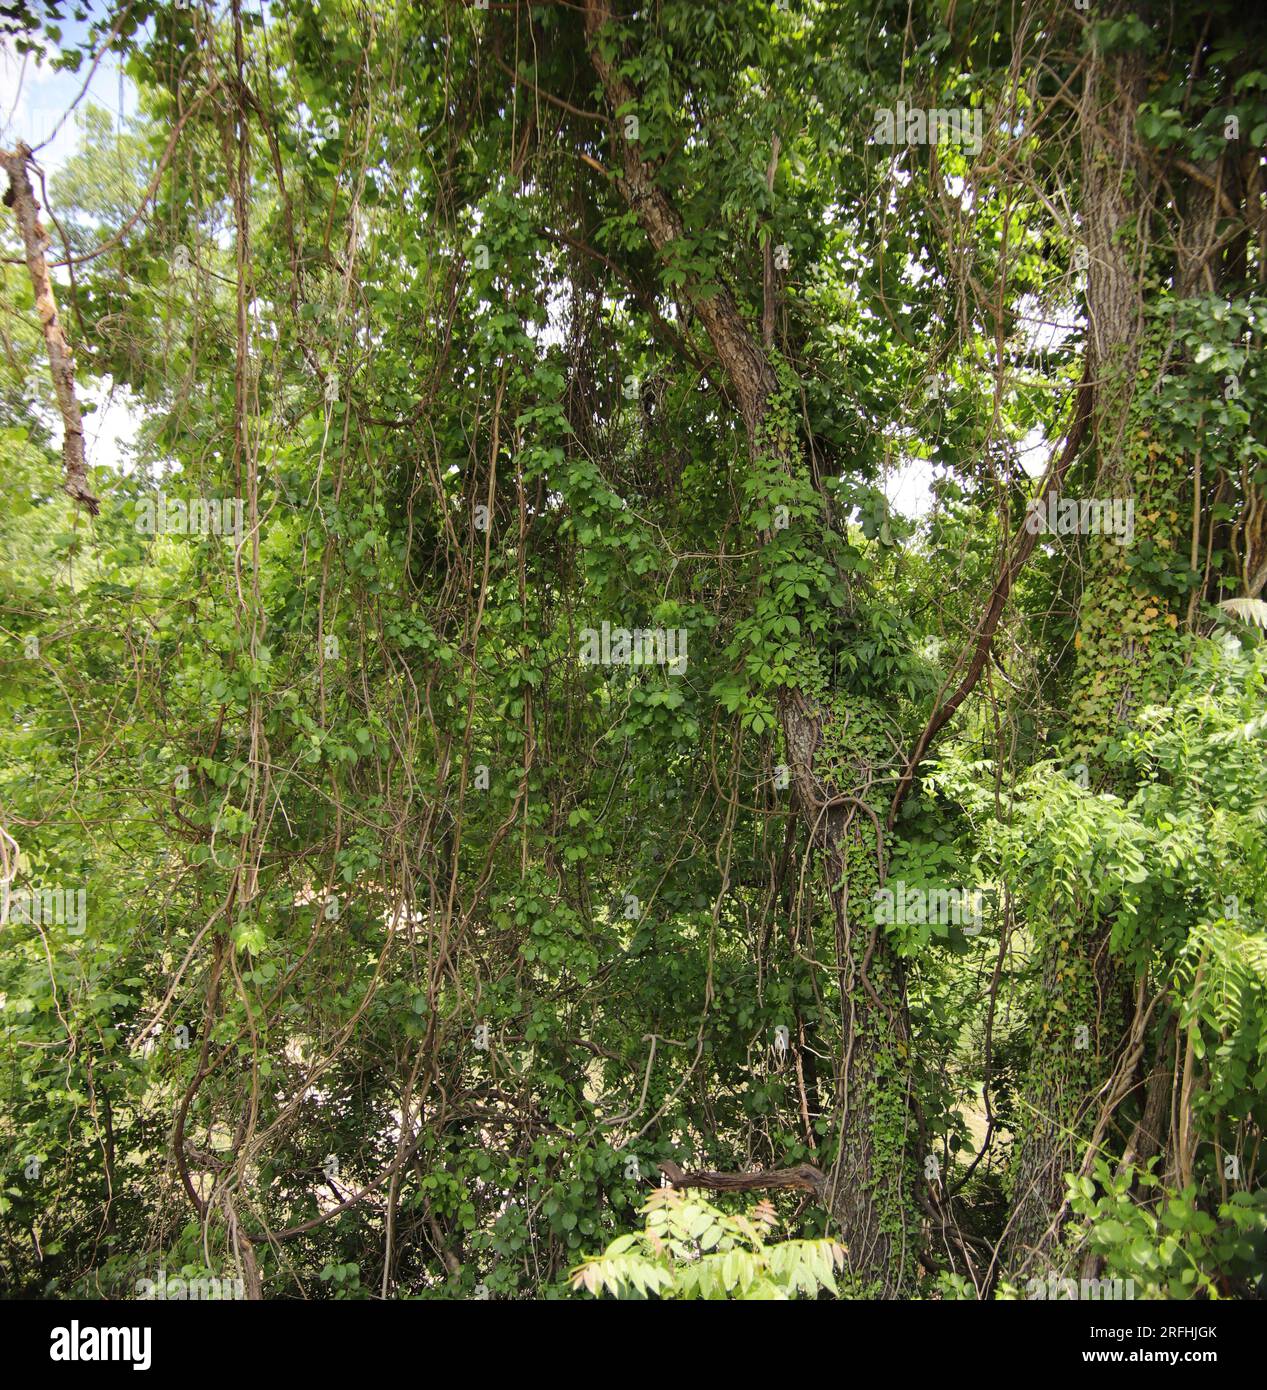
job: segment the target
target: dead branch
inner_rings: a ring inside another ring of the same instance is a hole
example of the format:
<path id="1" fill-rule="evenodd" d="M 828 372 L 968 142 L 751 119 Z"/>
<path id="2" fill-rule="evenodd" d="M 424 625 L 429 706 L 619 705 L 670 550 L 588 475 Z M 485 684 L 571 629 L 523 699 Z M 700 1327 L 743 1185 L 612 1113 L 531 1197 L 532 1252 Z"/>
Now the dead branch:
<path id="1" fill-rule="evenodd" d="M 0 165 L 8 176 L 9 186 L 3 201 L 12 208 L 23 240 L 27 265 L 48 353 L 51 375 L 64 428 L 63 451 L 65 492 L 96 517 L 100 503 L 89 487 L 86 471 L 82 418 L 75 392 L 73 357 L 61 326 L 44 252 L 50 240 L 38 216 L 39 208 L 26 169 L 32 156 L 29 147 L 20 141 L 13 152 L 0 150 Z"/>
<path id="2" fill-rule="evenodd" d="M 740 1192 L 771 1189 L 797 1189 L 811 1192 L 821 1204 L 827 1205 L 828 1177 L 817 1168 L 809 1164 L 783 1169 L 731 1174 L 709 1171 L 684 1172 L 674 1161 L 662 1161 L 657 1166 L 674 1188 L 697 1188 L 717 1191 Z"/>

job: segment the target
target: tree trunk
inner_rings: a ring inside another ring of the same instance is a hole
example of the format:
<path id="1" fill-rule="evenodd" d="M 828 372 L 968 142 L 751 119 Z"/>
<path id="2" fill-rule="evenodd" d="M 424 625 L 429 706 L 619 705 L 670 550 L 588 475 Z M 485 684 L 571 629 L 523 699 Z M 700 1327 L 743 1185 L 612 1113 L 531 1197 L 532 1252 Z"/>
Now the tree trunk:
<path id="1" fill-rule="evenodd" d="M 796 690 L 786 689 L 777 697 L 789 765 L 809 831 L 826 852 L 842 985 L 846 1049 L 839 1069 L 839 1152 L 828 1191 L 853 1272 L 875 1292 L 892 1297 L 907 1283 L 912 1267 L 910 1156 L 905 1152 L 911 1109 L 906 1074 L 910 1049 L 904 1045 L 905 998 L 901 971 L 867 913 L 861 922 L 851 917 L 848 904 L 849 814 L 828 808 L 839 792 L 837 775 L 819 766 L 823 736 L 834 715 Z M 730 289 L 720 282 L 704 286 L 688 282 L 683 291 L 725 370 L 744 423 L 751 458 L 775 458 L 792 475 L 799 464 L 793 439 L 767 438 L 765 428 L 779 381 L 770 357 L 744 319 Z M 656 252 L 662 254 L 684 234 L 680 214 L 656 183 L 636 144 L 622 137 L 618 120 L 613 122 L 613 139 L 622 164 L 617 183 Z M 608 0 L 586 0 L 586 28 L 591 56 L 612 112 L 635 108 L 637 94 L 604 50 L 602 30 L 611 18 Z M 877 853 L 883 859 L 882 833 L 876 821 Z"/>
<path id="2" fill-rule="evenodd" d="M 1064 1205 L 1065 1172 L 1078 1169 L 1093 1097 L 1115 1052 L 1122 1022 L 1121 982 L 1109 949 L 1107 927 L 1073 922 L 1053 923 L 1037 942 L 1042 953 L 1039 1015 L 1034 1021 L 1032 1055 L 1020 1099 L 1020 1116 L 1009 1178 L 1013 1207 L 1002 1243 L 1002 1268 L 1013 1276 L 1050 1269 Z M 1143 330 L 1142 264 L 1138 252 L 1149 216 L 1134 123 L 1143 76 L 1142 56 L 1135 50 L 1106 57 L 1092 54 L 1082 100 L 1083 222 L 1087 254 L 1087 372 L 1094 385 L 1090 432 L 1096 459 L 1096 494 L 1105 497 L 1133 494 L 1126 444 Z M 1133 705 L 1138 691 L 1133 643 L 1122 643 L 1104 598 L 1130 584 L 1121 547 L 1108 537 L 1095 537 L 1080 617 L 1080 650 L 1074 673 L 1074 691 L 1097 691 L 1107 658 L 1120 678 L 1114 702 L 1087 699 L 1091 717 L 1075 701 L 1073 727 L 1084 757 L 1092 762 L 1098 741 L 1117 727 Z M 1131 6 L 1119 3 L 1111 12 L 1124 14 Z"/>

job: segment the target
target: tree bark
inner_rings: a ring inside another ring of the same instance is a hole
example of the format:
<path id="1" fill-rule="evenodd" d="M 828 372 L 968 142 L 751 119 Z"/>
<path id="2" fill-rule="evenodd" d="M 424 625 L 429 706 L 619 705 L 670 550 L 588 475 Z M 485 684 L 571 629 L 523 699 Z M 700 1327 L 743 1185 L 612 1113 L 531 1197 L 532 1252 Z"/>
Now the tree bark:
<path id="1" fill-rule="evenodd" d="M 64 430 L 63 444 L 64 490 L 93 516 L 99 512 L 99 502 L 88 484 L 81 413 L 75 391 L 73 357 L 61 326 L 45 255 L 49 238 L 38 216 L 39 208 L 26 170 L 32 151 L 20 142 L 14 151 L 0 151 L 0 164 L 10 180 L 4 203 L 12 208 L 21 234 L 36 306 L 48 352 L 51 374 Z"/>
<path id="2" fill-rule="evenodd" d="M 894 1296 L 908 1279 L 913 1243 L 904 1216 L 910 1203 L 909 1158 L 902 1149 L 909 1113 L 908 1087 L 893 1071 L 906 1068 L 904 991 L 901 970 L 880 933 L 856 929 L 849 915 L 847 894 L 839 886 L 847 868 L 848 850 L 843 813 L 828 810 L 839 789 L 833 773 L 819 766 L 818 754 L 832 713 L 788 688 L 777 697 L 787 754 L 799 806 L 813 836 L 825 850 L 840 958 L 847 1043 L 841 1074 L 839 1155 L 829 1183 L 829 1200 L 854 1274 L 885 1296 Z M 760 338 L 749 328 L 730 289 L 719 280 L 704 286 L 688 283 L 683 293 L 706 332 L 735 395 L 752 458 L 776 456 L 790 474 L 796 469 L 795 445 L 764 441 L 761 433 L 780 382 Z M 612 137 L 621 162 L 615 181 L 656 252 L 663 256 L 685 233 L 681 215 L 656 183 L 636 144 L 624 138 L 615 119 Z M 636 107 L 638 94 L 604 50 L 603 30 L 613 17 L 608 0 L 585 0 L 585 21 L 590 54 L 612 113 Z M 895 1153 L 889 1140 L 896 1122 L 899 1147 Z M 892 1097 L 897 1094 L 901 1113 L 894 1116 Z"/>
<path id="3" fill-rule="evenodd" d="M 1051 1266 L 1059 1236 L 1067 1170 L 1076 1169 L 1090 1100 L 1116 1047 L 1120 978 L 1109 950 L 1107 926 L 1053 923 L 1044 935 L 1040 988 L 1043 1013 L 1035 1022 L 1033 1056 L 1022 1090 L 1018 1135 L 1009 1175 L 1013 1207 L 1001 1244 L 1003 1268 L 1014 1276 Z M 1095 385 L 1090 422 L 1099 492 L 1130 490 L 1125 446 L 1141 346 L 1144 310 L 1140 250 L 1149 214 L 1134 123 L 1144 74 L 1141 54 L 1134 50 L 1091 57 L 1081 104 L 1083 217 L 1087 254 L 1087 374 Z M 1103 602 L 1103 586 L 1121 582 L 1115 567 L 1102 575 L 1093 556 L 1083 597 L 1084 608 Z M 1104 657 L 1088 648 L 1076 664 L 1074 686 L 1079 689 L 1083 670 Z M 1112 566 L 1120 562 L 1120 549 L 1102 538 L 1098 555 Z M 1121 670 L 1131 670 L 1134 651 L 1124 647 L 1118 657 Z M 1074 1030 L 1081 1024 L 1089 1030 L 1084 1048 Z M 1111 13 L 1124 14 L 1133 6 L 1119 2 Z M 1135 688 L 1129 675 L 1124 688 Z"/>

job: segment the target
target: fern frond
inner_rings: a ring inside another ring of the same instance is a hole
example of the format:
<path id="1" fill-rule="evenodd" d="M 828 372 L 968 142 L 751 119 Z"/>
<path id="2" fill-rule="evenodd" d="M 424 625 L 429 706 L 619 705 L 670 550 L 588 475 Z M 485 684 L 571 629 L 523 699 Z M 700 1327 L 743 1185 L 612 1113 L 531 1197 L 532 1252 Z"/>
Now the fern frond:
<path id="1" fill-rule="evenodd" d="M 1217 606 L 1222 611 L 1244 622 L 1257 625 L 1267 631 L 1267 602 L 1261 599 L 1245 597 L 1237 597 L 1220 602 Z"/>
<path id="2" fill-rule="evenodd" d="M 1244 1021 L 1244 1004 L 1252 1000 L 1267 1001 L 1267 938 L 1257 932 L 1247 932 L 1226 921 L 1204 922 L 1193 929 L 1176 964 L 1175 983 L 1186 1009 L 1198 1015 L 1212 1028 L 1224 1036 L 1238 1032 Z"/>

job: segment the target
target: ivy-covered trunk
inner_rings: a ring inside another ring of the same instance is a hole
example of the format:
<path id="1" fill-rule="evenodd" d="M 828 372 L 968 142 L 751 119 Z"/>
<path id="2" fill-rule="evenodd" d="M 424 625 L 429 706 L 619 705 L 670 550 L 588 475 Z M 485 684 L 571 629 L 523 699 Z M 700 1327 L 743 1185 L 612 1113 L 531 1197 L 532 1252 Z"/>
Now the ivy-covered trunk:
<path id="1" fill-rule="evenodd" d="M 1146 319 L 1149 280 L 1169 279 L 1177 302 L 1217 285 L 1217 271 L 1206 263 L 1211 243 L 1211 195 L 1202 173 L 1179 162 L 1170 175 L 1183 194 L 1182 214 L 1167 227 L 1157 212 L 1137 131 L 1145 71 L 1139 52 L 1127 46 L 1108 56 L 1092 54 L 1082 107 L 1084 215 L 1087 243 L 1088 352 L 1096 382 L 1093 469 L 1087 470 L 1086 490 L 1129 508 L 1130 537 L 1094 535 L 1086 541 L 1066 746 L 1074 774 L 1091 790 L 1130 799 L 1138 780 L 1122 750 L 1122 739 L 1143 706 L 1166 700 L 1181 666 L 1181 638 L 1196 609 L 1201 511 L 1200 448 L 1186 449 L 1158 423 L 1158 399 L 1168 377 L 1183 379 L 1189 354 L 1176 343 L 1175 323 Z M 1130 972 L 1121 961 L 1111 918 L 1066 909 L 1045 915 L 1037 903 L 1036 944 L 1042 955 L 1035 1048 L 1022 1102 L 1021 1129 L 1012 1175 L 1014 1206 L 1006 1239 L 1006 1269 L 1046 1273 L 1061 1233 L 1068 1173 L 1088 1173 L 1111 1126 L 1119 1126 L 1126 1151 L 1140 1161 L 1161 1149 L 1161 1089 L 1168 1065 L 1151 1061 L 1169 1043 L 1153 1014 L 1166 982 L 1151 980 L 1143 967 Z M 1113 18 L 1144 20 L 1147 6 L 1127 2 L 1112 9 Z M 1187 569 L 1193 597 L 1185 601 L 1174 577 Z M 1151 555 L 1143 564 L 1132 541 L 1146 536 Z M 1158 253 L 1153 241 L 1173 242 L 1173 258 Z"/>
<path id="2" fill-rule="evenodd" d="M 902 972 L 872 920 L 870 891 L 861 894 L 853 882 L 858 848 L 855 792 L 872 780 L 833 752 L 832 729 L 847 723 L 825 700 L 791 684 L 775 692 L 790 772 L 808 839 L 822 848 L 835 931 L 845 1050 L 837 1065 L 836 1151 L 829 1198 L 853 1275 L 876 1295 L 895 1296 L 907 1285 L 914 1271 L 913 1238 L 916 1223 L 909 1144 L 912 1112 L 905 1025 L 905 999 Z M 735 394 L 745 426 L 754 476 L 797 478 L 804 470 L 775 359 L 744 319 L 728 287 L 688 278 L 681 292 L 703 324 Z M 658 255 L 667 262 L 685 231 L 681 215 L 656 180 L 637 143 L 622 135 L 620 119 L 613 119 L 613 135 L 622 158 L 617 183 Z M 592 56 L 614 118 L 636 107 L 637 91 L 623 76 L 605 28 L 612 19 L 606 0 L 587 0 L 586 27 Z M 875 808 L 868 808 L 875 856 L 882 867 L 884 851 L 880 822 Z"/>
<path id="3" fill-rule="evenodd" d="M 881 818 L 884 808 L 865 799 L 871 776 L 870 758 L 882 753 L 856 737 L 842 747 L 849 713 L 831 715 L 789 692 L 782 704 L 785 738 L 798 799 L 812 839 L 821 847 L 831 909 L 843 1048 L 834 1066 L 836 1159 L 831 1171 L 830 1204 L 846 1244 L 848 1266 L 863 1283 L 882 1296 L 897 1296 L 912 1279 L 921 1219 L 917 1202 L 916 1136 L 918 1129 L 912 1091 L 911 1054 L 903 968 L 875 920 L 873 893 L 883 882 L 887 866 Z"/>
<path id="4" fill-rule="evenodd" d="M 1063 903 L 1050 911 L 1033 902 L 1029 914 L 1040 963 L 1030 1061 L 1023 1087 L 1009 1181 L 1013 1205 L 1004 1239 L 1004 1271 L 1045 1277 L 1055 1259 L 1065 1207 L 1066 1174 L 1077 1169 L 1094 1123 L 1096 1097 L 1118 1054 L 1123 1025 L 1122 982 L 1111 952 L 1109 925 Z M 1149 212 L 1135 127 L 1143 63 L 1134 51 L 1104 55 L 1092 48 L 1080 111 L 1088 330 L 1086 354 L 1095 392 L 1089 433 L 1090 463 L 1074 474 L 1084 494 L 1137 506 L 1141 447 L 1134 415 L 1144 316 L 1142 245 Z M 1085 785 L 1105 786 L 1108 777 L 1104 755 L 1137 697 L 1150 627 L 1160 615 L 1136 595 L 1122 536 L 1091 536 L 1078 620 L 1071 728 L 1067 734 L 1073 775 Z M 1120 3 L 1114 13 L 1124 16 L 1133 6 Z"/>

